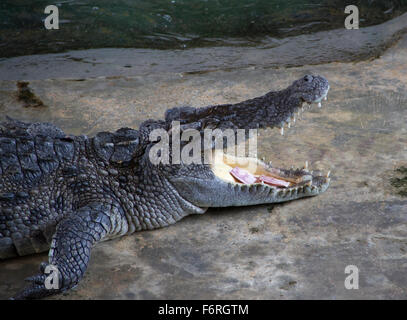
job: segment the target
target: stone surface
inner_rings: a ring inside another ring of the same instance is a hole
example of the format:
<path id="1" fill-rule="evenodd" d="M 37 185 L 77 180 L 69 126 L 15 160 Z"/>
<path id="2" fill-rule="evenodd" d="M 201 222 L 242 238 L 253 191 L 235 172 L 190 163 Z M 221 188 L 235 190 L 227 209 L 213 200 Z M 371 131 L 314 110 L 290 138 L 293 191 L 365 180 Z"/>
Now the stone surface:
<path id="1" fill-rule="evenodd" d="M 307 159 L 311 168 L 331 170 L 331 187 L 320 196 L 273 206 L 268 205 L 210 210 L 202 216 L 190 216 L 170 227 L 154 231 L 137 233 L 131 236 L 98 244 L 94 249 L 86 276 L 76 289 L 51 299 L 312 299 L 407 299 L 407 198 L 397 195 L 389 183 L 395 168 L 407 164 L 407 36 L 378 59 L 356 63 L 334 63 L 285 69 L 274 69 L 257 67 L 200 73 L 166 73 L 129 77 L 120 76 L 79 81 L 58 79 L 30 81 L 30 86 L 48 107 L 26 109 L 15 101 L 16 81 L 1 81 L 0 114 L 27 120 L 54 122 L 67 132 L 90 135 L 102 130 L 114 130 L 123 126 L 136 127 L 145 119 L 162 117 L 167 108 L 183 105 L 201 106 L 239 101 L 261 95 L 268 91 L 284 88 L 297 78 L 309 72 L 321 74 L 330 81 L 331 90 L 321 110 L 314 106 L 281 138 L 278 130 L 262 130 L 258 140 L 259 156 L 273 161 L 275 166 L 302 166 Z M 36 271 L 40 262 L 46 259 L 46 253 L 0 262 L 0 298 L 7 298 L 25 285 L 23 279 Z M 359 269 L 359 290 L 347 290 L 344 286 L 346 265 L 356 265 Z"/>

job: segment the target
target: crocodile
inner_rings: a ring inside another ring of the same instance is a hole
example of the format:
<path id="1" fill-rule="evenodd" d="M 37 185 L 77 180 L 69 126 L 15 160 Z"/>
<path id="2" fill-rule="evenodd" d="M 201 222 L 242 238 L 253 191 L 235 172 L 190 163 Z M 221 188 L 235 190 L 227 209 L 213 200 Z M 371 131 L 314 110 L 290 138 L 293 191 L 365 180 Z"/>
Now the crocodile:
<path id="1" fill-rule="evenodd" d="M 246 157 L 247 162 L 253 164 L 250 175 L 262 174 L 275 177 L 288 183 L 286 188 L 257 181 L 242 183 L 229 175 L 231 156 L 224 154 L 208 163 L 164 162 L 154 163 L 149 154 L 161 139 L 151 139 L 152 131 L 159 130 L 171 133 L 173 123 L 178 121 L 181 132 L 193 129 L 202 136 L 206 129 L 231 129 L 236 134 L 239 128 L 248 131 L 252 129 L 278 128 L 283 135 L 284 125 L 290 126 L 296 115 L 315 103 L 321 106 L 321 101 L 326 99 L 330 85 L 323 76 L 307 74 L 280 91 L 271 91 L 262 96 L 233 104 L 225 104 L 194 108 L 189 106 L 175 107 L 166 111 L 164 119 L 144 121 L 138 129 L 122 128 L 114 132 L 100 132 L 92 137 L 70 135 L 51 123 L 30 123 L 8 118 L 0 124 L 0 260 L 48 251 L 48 262 L 41 263 L 39 273 L 25 280 L 29 283 L 12 299 L 36 299 L 64 292 L 76 286 L 83 277 L 89 263 L 92 247 L 99 242 L 144 230 L 150 230 L 168 226 L 191 214 L 202 214 L 212 207 L 242 206 L 282 202 L 320 194 L 328 188 L 330 181 L 329 175 L 320 171 L 310 171 L 307 166 L 299 168 L 278 168 L 256 157 Z M 171 161 L 176 155 L 170 153 Z"/>

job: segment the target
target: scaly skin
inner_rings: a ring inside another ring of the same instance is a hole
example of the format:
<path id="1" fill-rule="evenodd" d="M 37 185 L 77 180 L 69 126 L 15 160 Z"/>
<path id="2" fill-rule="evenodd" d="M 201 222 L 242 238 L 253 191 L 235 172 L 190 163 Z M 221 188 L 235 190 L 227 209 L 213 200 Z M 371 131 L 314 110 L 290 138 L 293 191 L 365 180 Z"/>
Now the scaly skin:
<path id="1" fill-rule="evenodd" d="M 148 154 L 156 142 L 150 141 L 149 135 L 153 129 L 163 129 L 171 133 L 171 121 L 181 121 L 181 130 L 196 129 L 202 134 L 204 129 L 243 129 L 280 127 L 289 121 L 305 102 L 318 102 L 326 96 L 329 89 L 328 81 L 322 77 L 308 75 L 296 81 L 286 89 L 239 103 L 199 108 L 184 107 L 168 110 L 164 121 L 148 120 L 137 130 L 123 128 L 113 133 L 102 132 L 91 138 L 84 136 L 69 136 L 55 126 L 45 123 L 31 124 L 10 120 L 0 125 L 0 260 L 49 250 L 49 262 L 42 264 L 38 275 L 28 278 L 30 285 L 13 298 L 20 299 L 39 298 L 68 290 L 77 284 L 83 276 L 88 264 L 92 246 L 97 242 L 143 230 L 150 230 L 170 225 L 190 214 L 202 214 L 210 207 L 239 206 L 286 201 L 319 194 L 325 191 L 329 184 L 329 178 L 303 169 L 291 170 L 279 169 L 280 176 L 290 178 L 300 178 L 304 181 L 289 188 L 282 189 L 258 183 L 250 185 L 226 182 L 215 175 L 210 164 L 152 164 Z M 45 286 L 45 270 L 47 265 L 57 266 L 59 279 L 58 288 L 49 290 Z M 270 169 L 265 163 L 259 162 L 264 167 Z"/>

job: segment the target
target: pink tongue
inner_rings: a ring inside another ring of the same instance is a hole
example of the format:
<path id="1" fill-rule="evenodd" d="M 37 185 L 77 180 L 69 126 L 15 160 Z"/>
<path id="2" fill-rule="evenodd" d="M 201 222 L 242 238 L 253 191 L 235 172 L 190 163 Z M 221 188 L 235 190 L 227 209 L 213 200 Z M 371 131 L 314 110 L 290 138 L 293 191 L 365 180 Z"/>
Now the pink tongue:
<path id="1" fill-rule="evenodd" d="M 248 184 L 252 184 L 256 183 L 257 179 L 256 177 L 247 171 L 238 167 L 234 167 L 230 172 L 231 175 L 235 178 L 242 183 Z"/>
<path id="2" fill-rule="evenodd" d="M 262 175 L 259 177 L 254 176 L 254 175 L 247 171 L 238 167 L 234 167 L 230 172 L 231 175 L 240 182 L 246 184 L 251 184 L 258 183 L 262 182 L 269 185 L 281 187 L 288 187 L 290 184 L 290 182 L 283 180 L 282 180 L 268 176 Z"/>
<path id="3" fill-rule="evenodd" d="M 259 178 L 259 180 L 266 184 L 276 186 L 283 187 L 287 187 L 291 184 L 287 181 L 278 179 L 268 176 L 261 175 Z"/>

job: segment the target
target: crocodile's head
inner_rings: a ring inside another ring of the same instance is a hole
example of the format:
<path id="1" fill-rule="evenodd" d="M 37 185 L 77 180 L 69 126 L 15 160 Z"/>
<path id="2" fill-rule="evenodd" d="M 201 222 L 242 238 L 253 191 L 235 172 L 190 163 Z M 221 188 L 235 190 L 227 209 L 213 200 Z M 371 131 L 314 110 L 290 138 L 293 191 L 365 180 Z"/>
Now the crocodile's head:
<path id="1" fill-rule="evenodd" d="M 320 194 L 327 189 L 330 181 L 329 173 L 309 169 L 307 164 L 299 169 L 289 168 L 275 168 L 269 163 L 254 158 L 229 155 L 217 150 L 209 163 L 203 164 L 182 164 L 164 166 L 165 174 L 170 182 L 184 199 L 197 206 L 202 207 L 240 206 L 267 203 L 281 202 Z M 182 109 L 178 108 L 176 117 L 172 116 L 171 120 L 178 119 L 183 127 L 198 128 L 203 123 L 213 123 L 212 118 L 223 129 L 229 126 L 236 128 L 248 129 L 257 128 L 251 118 L 256 118 L 263 124 L 259 127 L 276 127 L 280 130 L 284 123 L 290 124 L 295 118 L 295 113 L 305 111 L 304 105 L 315 103 L 320 106 L 321 101 L 326 98 L 329 88 L 328 80 L 320 76 L 306 75 L 284 90 L 276 92 L 235 105 L 226 105 L 196 109 L 188 108 Z M 247 174 L 247 180 L 238 178 L 241 174 Z M 204 148 L 200 158 L 204 159 Z"/>
<path id="2" fill-rule="evenodd" d="M 330 87 L 328 81 L 324 77 L 318 76 L 309 75 L 305 75 L 305 76 L 293 82 L 293 84 L 288 88 L 292 93 L 294 95 L 298 95 L 304 102 L 311 103 L 319 103 L 326 97 Z"/>

